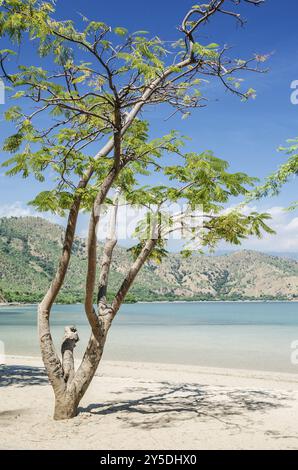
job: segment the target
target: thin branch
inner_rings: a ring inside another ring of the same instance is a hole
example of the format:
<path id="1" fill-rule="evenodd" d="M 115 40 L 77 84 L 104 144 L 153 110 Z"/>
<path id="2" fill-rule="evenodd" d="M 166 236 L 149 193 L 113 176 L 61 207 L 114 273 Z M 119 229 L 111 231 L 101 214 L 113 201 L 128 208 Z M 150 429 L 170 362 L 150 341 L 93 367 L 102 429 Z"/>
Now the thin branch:
<path id="1" fill-rule="evenodd" d="M 154 248 L 157 243 L 158 239 L 154 238 L 155 239 L 149 239 L 145 244 L 139 255 L 130 268 L 117 293 L 113 301 L 111 310 L 112 312 L 112 316 L 111 320 L 114 318 L 125 298 L 128 292 L 140 270 L 144 264 L 148 259 Z"/>
<path id="2" fill-rule="evenodd" d="M 88 254 L 86 283 L 85 304 L 85 311 L 94 336 L 98 338 L 99 330 L 99 325 L 98 318 L 93 305 L 94 290 L 96 278 L 97 256 L 97 237 L 96 232 L 100 217 L 100 209 L 117 175 L 117 172 L 114 167 L 110 172 L 101 186 L 100 190 L 96 197 L 92 210 L 90 218 L 88 236 L 88 246 L 87 250 Z"/>
<path id="3" fill-rule="evenodd" d="M 106 297 L 109 278 L 110 268 L 112 260 L 113 254 L 114 249 L 117 243 L 116 228 L 120 194 L 120 190 L 116 190 L 116 193 L 114 198 L 113 207 L 110 214 L 109 226 L 106 240 L 103 251 L 100 274 L 99 282 L 98 287 L 98 295 L 97 299 L 98 307 L 98 315 L 105 315 L 109 310 L 107 304 L 107 299 Z"/>

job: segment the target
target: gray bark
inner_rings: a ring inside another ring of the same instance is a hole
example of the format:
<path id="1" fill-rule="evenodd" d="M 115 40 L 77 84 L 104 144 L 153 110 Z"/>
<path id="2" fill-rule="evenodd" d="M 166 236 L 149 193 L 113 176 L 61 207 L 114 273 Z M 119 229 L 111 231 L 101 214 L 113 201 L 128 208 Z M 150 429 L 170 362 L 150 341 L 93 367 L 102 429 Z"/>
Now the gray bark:
<path id="1" fill-rule="evenodd" d="M 65 327 L 65 334 L 63 340 L 61 349 L 62 359 L 62 363 L 64 379 L 67 383 L 72 381 L 74 377 L 74 356 L 73 352 L 77 342 L 79 341 L 79 339 L 76 327 L 71 326 L 69 327 Z"/>
<path id="2" fill-rule="evenodd" d="M 55 400 L 54 417 L 55 420 L 61 420 L 75 418 L 73 417 L 77 416 L 78 410 L 78 405 L 79 403 L 77 398 L 74 394 L 67 392 L 61 396 L 56 396 Z"/>

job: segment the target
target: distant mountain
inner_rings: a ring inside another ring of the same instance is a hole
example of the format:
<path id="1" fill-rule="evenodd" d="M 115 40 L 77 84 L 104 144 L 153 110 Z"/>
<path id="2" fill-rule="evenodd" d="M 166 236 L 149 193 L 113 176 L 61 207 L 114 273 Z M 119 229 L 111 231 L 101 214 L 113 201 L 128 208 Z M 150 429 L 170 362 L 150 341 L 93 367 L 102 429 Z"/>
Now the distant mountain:
<path id="1" fill-rule="evenodd" d="M 267 251 L 262 253 L 267 255 L 277 257 L 289 259 L 298 260 L 298 252 L 287 252 L 271 251 Z M 232 254 L 236 252 L 235 250 L 217 250 L 215 253 L 216 256 L 219 256 Z"/>
<path id="2" fill-rule="evenodd" d="M 188 259 L 184 259 L 178 254 L 171 254 L 160 266 L 149 262 L 140 273 L 128 299 L 132 301 L 151 300 L 189 300 L 286 299 L 298 297 L 298 261 L 252 251 L 239 251 L 217 256 L 194 255 Z M 34 302 L 41 299 L 53 276 L 62 245 L 64 229 L 41 218 L 26 217 L 22 218 L 0 218 L 0 301 L 21 301 Z M 62 302 L 73 302 L 82 301 L 85 281 L 86 263 L 86 241 L 77 237 L 74 242 L 72 259 L 64 287 L 58 300 Z M 123 247 L 117 247 L 115 253 L 115 259 L 112 266 L 110 295 L 114 294 L 131 262 L 130 254 Z M 99 246 L 99 255 L 103 247 Z"/>
<path id="3" fill-rule="evenodd" d="M 270 252 L 271 255 L 283 258 L 290 259 L 298 260 L 298 253 L 296 252 Z"/>

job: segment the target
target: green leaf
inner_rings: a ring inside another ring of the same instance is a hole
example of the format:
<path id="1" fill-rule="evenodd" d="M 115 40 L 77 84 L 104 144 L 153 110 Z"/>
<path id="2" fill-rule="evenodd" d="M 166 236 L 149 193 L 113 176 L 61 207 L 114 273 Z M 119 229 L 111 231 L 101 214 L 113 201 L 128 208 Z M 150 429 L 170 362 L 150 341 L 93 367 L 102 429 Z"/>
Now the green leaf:
<path id="1" fill-rule="evenodd" d="M 4 49 L 0 50 L 0 55 L 4 55 L 8 54 L 12 55 L 16 55 L 16 52 L 12 50 L 8 49 Z"/>
<path id="2" fill-rule="evenodd" d="M 17 99 L 22 97 L 27 93 L 24 91 L 19 91 L 13 95 L 12 98 Z"/>
<path id="3" fill-rule="evenodd" d="M 125 36 L 128 32 L 129 31 L 125 28 L 121 27 L 115 27 L 117 28 L 113 28 L 115 29 L 113 30 L 115 34 L 122 36 Z"/>

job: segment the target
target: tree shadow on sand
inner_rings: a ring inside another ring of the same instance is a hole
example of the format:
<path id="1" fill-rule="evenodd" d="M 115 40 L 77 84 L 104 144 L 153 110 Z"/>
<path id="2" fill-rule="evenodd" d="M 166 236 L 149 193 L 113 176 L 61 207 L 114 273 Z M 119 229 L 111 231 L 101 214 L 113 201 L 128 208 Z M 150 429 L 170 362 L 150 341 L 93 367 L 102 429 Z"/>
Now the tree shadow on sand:
<path id="1" fill-rule="evenodd" d="M 150 390 L 149 386 L 142 389 L 138 388 L 127 388 L 123 392 L 133 394 L 142 393 L 142 397 L 128 400 L 112 401 L 101 404 L 91 404 L 85 408 L 80 408 L 80 412 L 85 412 L 95 415 L 108 415 L 115 414 L 122 423 L 129 427 L 136 427 L 144 429 L 151 429 L 170 426 L 175 423 L 197 418 L 204 419 L 216 419 L 224 424 L 239 427 L 236 418 L 248 412 L 260 411 L 264 413 L 272 409 L 281 407 L 288 406 L 289 394 L 262 390 L 244 389 L 228 389 L 224 387 L 211 387 L 195 384 L 173 384 L 163 381 L 156 390 Z"/>
<path id="2" fill-rule="evenodd" d="M 33 385 L 44 385 L 48 384 L 48 379 L 44 369 L 41 367 L 36 367 L 13 365 L 6 366 L 0 365 L 0 387 L 4 387 L 14 385 L 22 387 Z"/>

